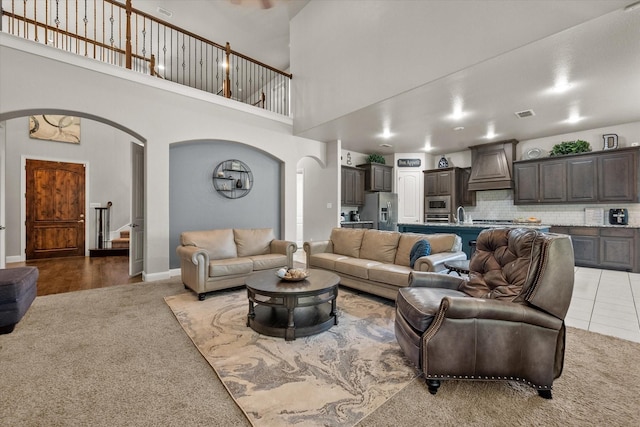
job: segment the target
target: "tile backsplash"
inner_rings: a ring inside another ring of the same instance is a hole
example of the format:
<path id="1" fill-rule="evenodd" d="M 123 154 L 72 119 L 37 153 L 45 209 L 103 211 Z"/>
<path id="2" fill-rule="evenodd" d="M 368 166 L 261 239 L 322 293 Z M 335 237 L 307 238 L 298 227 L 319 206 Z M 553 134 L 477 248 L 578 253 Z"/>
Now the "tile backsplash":
<path id="1" fill-rule="evenodd" d="M 608 225 L 608 212 L 610 208 L 628 208 L 629 215 L 628 224 L 635 226 L 640 226 L 640 204 L 584 204 L 546 205 L 513 205 L 513 190 L 491 190 L 476 192 L 476 206 L 465 207 L 466 216 L 475 219 L 485 219 L 508 220 L 519 218 L 535 217 L 541 219 L 543 224 L 556 225 L 585 225 L 585 208 L 599 208 L 604 209 L 604 223 Z"/>

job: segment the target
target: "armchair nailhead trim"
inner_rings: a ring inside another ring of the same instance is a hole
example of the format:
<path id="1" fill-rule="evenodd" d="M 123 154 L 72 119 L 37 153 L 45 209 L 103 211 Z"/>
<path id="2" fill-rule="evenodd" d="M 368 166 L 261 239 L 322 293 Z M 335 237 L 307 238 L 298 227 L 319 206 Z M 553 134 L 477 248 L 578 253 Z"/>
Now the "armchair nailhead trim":
<path id="1" fill-rule="evenodd" d="M 516 377 L 498 376 L 486 376 L 464 375 L 466 376 L 458 375 L 450 375 L 442 374 L 426 375 L 425 373 L 425 378 L 457 379 L 464 379 L 505 380 L 517 381 L 520 382 L 525 383 L 534 388 L 539 389 L 548 389 L 552 390 L 554 386 L 546 386 L 537 385 L 523 378 Z"/>

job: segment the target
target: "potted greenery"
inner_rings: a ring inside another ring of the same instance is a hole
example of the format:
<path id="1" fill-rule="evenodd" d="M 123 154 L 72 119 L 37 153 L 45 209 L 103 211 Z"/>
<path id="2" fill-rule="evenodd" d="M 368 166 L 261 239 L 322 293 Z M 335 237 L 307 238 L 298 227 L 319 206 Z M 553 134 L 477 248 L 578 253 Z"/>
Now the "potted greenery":
<path id="1" fill-rule="evenodd" d="M 562 155 L 582 153 L 591 151 L 591 146 L 587 141 L 581 140 L 574 141 L 566 141 L 559 144 L 554 145 L 552 149 L 549 154 L 551 156 L 557 156 Z"/>
<path id="2" fill-rule="evenodd" d="M 374 163 L 385 164 L 385 160 L 383 156 L 379 154 L 369 154 L 367 158 L 367 163 Z"/>

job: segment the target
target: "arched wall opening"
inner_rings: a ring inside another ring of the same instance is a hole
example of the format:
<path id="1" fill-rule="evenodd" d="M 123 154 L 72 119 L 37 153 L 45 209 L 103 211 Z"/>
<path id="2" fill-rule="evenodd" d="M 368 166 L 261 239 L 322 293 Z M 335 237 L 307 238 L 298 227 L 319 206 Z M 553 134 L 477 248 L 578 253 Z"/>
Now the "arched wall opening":
<path id="1" fill-rule="evenodd" d="M 169 157 L 170 261 L 170 269 L 180 268 L 180 261 L 176 254 L 175 248 L 179 245 L 181 231 L 232 228 L 272 228 L 277 238 L 284 238 L 283 224 L 284 184 L 283 162 L 268 153 L 251 146 L 237 142 L 222 140 L 198 140 L 171 144 Z M 229 198 L 214 188 L 213 179 L 213 171 L 219 163 L 234 159 L 240 160 L 250 168 L 254 179 L 250 191 L 241 198 Z"/>
<path id="2" fill-rule="evenodd" d="M 26 208 L 23 195 L 26 187 L 24 166 L 26 159 L 32 159 L 73 163 L 81 163 L 86 165 L 85 206 L 86 221 L 85 232 L 85 253 L 95 246 L 95 229 L 94 210 L 90 207 L 93 202 L 104 205 L 111 200 L 113 204 L 111 215 L 111 232 L 127 228 L 130 222 L 131 192 L 131 143 L 143 145 L 145 140 L 141 135 L 108 119 L 78 111 L 47 108 L 49 109 L 34 109 L 6 112 L 0 115 L 0 121 L 3 125 L 0 131 L 4 133 L 5 183 L 5 191 L 1 196 L 5 207 L 6 238 L 5 243 L 5 255 L 8 262 L 25 261 L 26 234 L 25 225 Z M 80 143 L 71 143 L 29 138 L 29 116 L 42 114 L 53 114 L 80 117 Z"/>

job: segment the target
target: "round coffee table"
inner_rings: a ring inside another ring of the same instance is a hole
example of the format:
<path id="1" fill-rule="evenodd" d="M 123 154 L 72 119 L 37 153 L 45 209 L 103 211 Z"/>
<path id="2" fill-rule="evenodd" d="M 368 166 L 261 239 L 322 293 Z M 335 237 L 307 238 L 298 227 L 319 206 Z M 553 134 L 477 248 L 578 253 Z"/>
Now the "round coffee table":
<path id="1" fill-rule="evenodd" d="M 245 282 L 248 294 L 249 306 L 249 312 L 247 318 L 247 325 L 257 332 L 266 335 L 278 337 L 283 337 L 288 341 L 296 338 L 316 334 L 327 330 L 332 326 L 338 324 L 336 309 L 336 300 L 338 293 L 339 275 L 323 270 L 310 269 L 307 279 L 297 282 L 290 282 L 282 280 L 277 276 L 275 270 L 269 270 L 251 275 Z"/>

